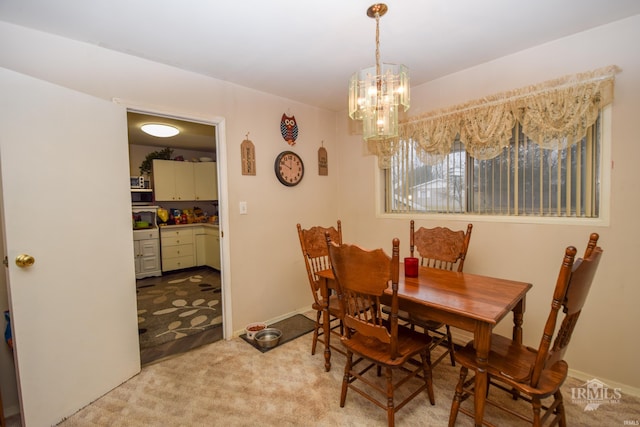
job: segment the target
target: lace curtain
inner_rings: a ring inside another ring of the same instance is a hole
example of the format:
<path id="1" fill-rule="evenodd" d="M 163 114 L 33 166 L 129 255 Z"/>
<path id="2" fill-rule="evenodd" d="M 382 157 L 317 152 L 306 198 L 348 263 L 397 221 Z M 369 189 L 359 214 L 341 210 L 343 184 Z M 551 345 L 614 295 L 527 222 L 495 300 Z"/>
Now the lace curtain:
<path id="1" fill-rule="evenodd" d="M 414 140 L 418 146 L 418 155 L 425 164 L 434 164 L 448 154 L 457 136 L 465 145 L 467 152 L 475 158 L 484 160 L 496 157 L 509 145 L 515 123 L 519 122 L 525 135 L 545 149 L 565 148 L 580 141 L 597 118 L 600 109 L 612 102 L 614 75 L 620 71 L 615 65 L 600 69 L 569 76 L 468 102 L 464 104 L 410 118 L 401 122 L 399 136 L 396 140 L 368 141 L 368 148 L 371 153 L 377 155 L 380 168 L 389 168 L 392 155 L 396 152 L 399 140 Z"/>

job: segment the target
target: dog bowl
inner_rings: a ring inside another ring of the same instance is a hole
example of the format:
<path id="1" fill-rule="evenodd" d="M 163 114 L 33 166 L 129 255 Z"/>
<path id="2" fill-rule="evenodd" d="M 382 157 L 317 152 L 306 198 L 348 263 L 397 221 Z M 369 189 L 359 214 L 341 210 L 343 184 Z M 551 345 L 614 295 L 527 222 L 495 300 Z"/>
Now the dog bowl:
<path id="1" fill-rule="evenodd" d="M 246 326 L 245 330 L 247 338 L 250 339 L 254 339 L 254 336 L 257 332 L 262 330 L 266 328 L 268 326 L 264 323 L 259 323 L 252 323 Z"/>
<path id="2" fill-rule="evenodd" d="M 258 346 L 262 348 L 272 348 L 277 346 L 282 336 L 282 332 L 278 329 L 274 328 L 267 328 L 257 332 L 254 336 L 254 339 Z"/>

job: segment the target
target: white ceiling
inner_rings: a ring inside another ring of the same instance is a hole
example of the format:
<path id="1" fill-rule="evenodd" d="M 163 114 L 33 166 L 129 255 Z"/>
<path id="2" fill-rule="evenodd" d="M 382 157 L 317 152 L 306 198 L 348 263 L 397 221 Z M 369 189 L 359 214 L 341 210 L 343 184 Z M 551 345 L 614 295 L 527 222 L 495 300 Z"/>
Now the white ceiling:
<path id="1" fill-rule="evenodd" d="M 305 0 L 27 0 L 1 0 L 0 5 L 0 20 L 74 39 L 181 68 L 307 104 L 336 111 L 346 110 L 348 79 L 356 70 L 375 65 L 375 20 L 367 17 L 366 11 L 374 0 L 326 0 L 313 2 Z M 640 13 L 640 0 L 386 0 L 389 10 L 380 23 L 380 52 L 382 62 L 403 63 L 409 68 L 412 87 L 479 64 L 569 35 Z"/>

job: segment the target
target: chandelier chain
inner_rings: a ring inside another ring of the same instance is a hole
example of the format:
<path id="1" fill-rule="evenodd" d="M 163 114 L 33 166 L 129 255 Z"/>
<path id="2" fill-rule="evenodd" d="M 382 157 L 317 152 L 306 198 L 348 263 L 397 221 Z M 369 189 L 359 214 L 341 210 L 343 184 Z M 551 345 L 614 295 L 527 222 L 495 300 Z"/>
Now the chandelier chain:
<path id="1" fill-rule="evenodd" d="M 380 76 L 381 72 L 380 67 L 380 59 L 379 38 L 379 27 L 380 15 L 377 11 L 375 14 L 376 24 L 376 76 Z"/>

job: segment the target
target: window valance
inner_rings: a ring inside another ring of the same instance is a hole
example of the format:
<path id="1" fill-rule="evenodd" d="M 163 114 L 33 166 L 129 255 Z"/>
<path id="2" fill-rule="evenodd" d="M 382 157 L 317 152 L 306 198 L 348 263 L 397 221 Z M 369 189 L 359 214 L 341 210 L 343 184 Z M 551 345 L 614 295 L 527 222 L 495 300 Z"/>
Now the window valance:
<path id="1" fill-rule="evenodd" d="M 407 118 L 400 123 L 399 136 L 397 140 L 373 141 L 368 142 L 369 151 L 377 155 L 380 168 L 389 168 L 389 160 L 396 150 L 399 140 L 414 140 L 419 147 L 418 154 L 425 163 L 431 164 L 449 153 L 457 136 L 463 142 L 468 153 L 475 158 L 484 160 L 496 157 L 509 143 L 515 123 L 519 122 L 525 135 L 545 149 L 564 148 L 580 141 L 597 118 L 600 109 L 612 102 L 614 76 L 621 70 L 614 65 L 588 72 L 572 75 L 471 101 L 463 104 Z"/>

